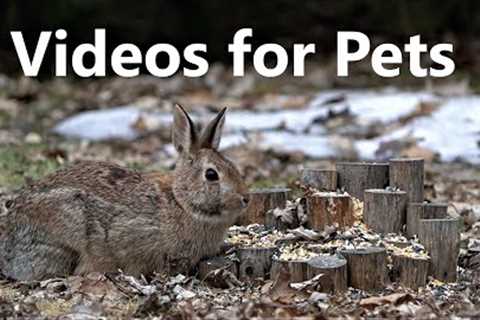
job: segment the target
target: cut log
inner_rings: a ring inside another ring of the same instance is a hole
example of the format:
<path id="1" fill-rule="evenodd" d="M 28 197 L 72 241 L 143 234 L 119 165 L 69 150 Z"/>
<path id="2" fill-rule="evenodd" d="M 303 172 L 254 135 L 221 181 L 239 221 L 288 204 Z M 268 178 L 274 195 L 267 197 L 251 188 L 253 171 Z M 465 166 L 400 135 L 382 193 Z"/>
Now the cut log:
<path id="1" fill-rule="evenodd" d="M 328 292 L 332 293 L 343 292 L 347 290 L 347 261 L 342 257 L 321 255 L 313 258 L 309 261 L 307 268 L 307 277 L 312 279 L 315 275 L 322 274 L 325 276 L 321 280 L 321 288 L 322 292 Z"/>
<path id="2" fill-rule="evenodd" d="M 311 229 L 318 231 L 323 231 L 326 226 L 333 225 L 337 225 L 342 228 L 345 227 L 353 226 L 355 219 L 353 202 L 350 196 L 343 194 L 330 193 L 324 192 L 326 193 L 319 192 L 321 193 L 315 193 L 307 196 L 306 202 L 308 225 Z"/>
<path id="3" fill-rule="evenodd" d="M 224 288 L 228 288 L 228 285 L 225 281 L 219 274 L 222 270 L 230 271 L 236 278 L 238 275 L 238 268 L 237 264 L 233 261 L 223 256 L 217 256 L 204 260 L 200 261 L 198 268 L 198 277 L 201 281 L 205 281 L 214 286 L 215 287 Z"/>
<path id="4" fill-rule="evenodd" d="M 291 189 L 285 188 L 274 188 L 270 189 L 260 189 L 249 192 L 250 198 L 249 204 L 244 214 L 239 218 L 239 224 L 243 225 L 256 224 L 266 224 L 266 215 L 267 211 L 277 208 L 285 208 L 289 195 Z"/>
<path id="5" fill-rule="evenodd" d="M 311 187 L 321 191 L 337 191 L 337 173 L 335 170 L 331 170 L 315 169 L 307 168 L 302 171 L 302 175 L 301 180 L 302 184 L 308 187 Z"/>
<path id="6" fill-rule="evenodd" d="M 383 289 L 387 282 L 387 254 L 385 248 L 375 247 L 367 247 L 369 248 L 348 249 L 340 250 L 341 255 L 345 257 L 347 261 L 348 285 L 352 287 L 364 290 L 376 290 Z"/>
<path id="7" fill-rule="evenodd" d="M 424 287 L 426 285 L 430 264 L 430 258 L 417 257 L 413 257 L 402 255 L 392 255 L 392 281 L 398 282 L 402 286 L 416 290 L 420 287 Z"/>
<path id="8" fill-rule="evenodd" d="M 440 219 L 447 218 L 448 214 L 447 215 L 448 204 L 420 203 L 413 202 L 408 204 L 407 208 L 406 225 L 406 232 L 407 236 L 411 238 L 415 235 L 418 235 L 418 231 L 420 219 Z"/>
<path id="9" fill-rule="evenodd" d="M 406 225 L 406 231 L 407 237 L 411 238 L 418 234 L 418 230 L 420 221 L 422 218 L 424 210 L 423 203 L 416 202 L 412 202 L 407 205 Z"/>
<path id="10" fill-rule="evenodd" d="M 401 233 L 406 220 L 406 208 L 407 200 L 405 191 L 391 191 L 383 189 L 369 189 L 365 190 L 364 199 L 364 210 L 363 214 L 365 224 L 375 232 L 384 234 L 391 233 Z"/>
<path id="11" fill-rule="evenodd" d="M 290 261 L 282 260 L 274 256 L 272 260 L 271 274 L 271 278 L 274 279 L 278 276 L 283 268 L 289 273 L 290 277 L 290 282 L 293 283 L 298 282 L 302 282 L 309 279 L 307 277 L 307 272 L 308 260 L 294 260 Z"/>
<path id="12" fill-rule="evenodd" d="M 311 279 L 319 274 L 325 275 L 319 279 L 320 288 L 318 290 L 331 293 L 347 291 L 347 264 L 345 259 L 335 256 L 319 255 L 319 256 L 306 260 L 301 260 L 287 261 L 274 257 L 272 261 L 271 278 L 276 278 L 283 267 L 290 275 L 290 283 L 301 282 Z"/>
<path id="13" fill-rule="evenodd" d="M 240 281 L 248 281 L 253 280 L 258 278 L 267 279 L 269 278 L 272 261 L 272 257 L 276 247 L 270 248 L 239 248 L 237 251 L 239 262 L 239 268 L 238 272 Z"/>
<path id="14" fill-rule="evenodd" d="M 336 163 L 336 169 L 338 173 L 338 186 L 346 191 L 351 195 L 363 201 L 364 194 L 364 190 L 369 189 L 383 189 L 389 185 L 389 167 L 388 163 L 350 162 Z"/>
<path id="15" fill-rule="evenodd" d="M 391 159 L 390 162 L 389 178 L 390 182 L 390 186 L 398 188 L 407 192 L 407 198 L 408 202 L 424 202 L 424 160 L 417 158 L 415 159 Z"/>
<path id="16" fill-rule="evenodd" d="M 429 252 L 431 259 L 429 274 L 433 276 L 437 279 L 446 282 L 455 282 L 457 275 L 456 271 L 460 245 L 460 241 L 459 220 L 448 218 L 446 219 L 421 219 L 419 224 L 418 235 L 420 243 L 424 245 L 426 250 Z"/>

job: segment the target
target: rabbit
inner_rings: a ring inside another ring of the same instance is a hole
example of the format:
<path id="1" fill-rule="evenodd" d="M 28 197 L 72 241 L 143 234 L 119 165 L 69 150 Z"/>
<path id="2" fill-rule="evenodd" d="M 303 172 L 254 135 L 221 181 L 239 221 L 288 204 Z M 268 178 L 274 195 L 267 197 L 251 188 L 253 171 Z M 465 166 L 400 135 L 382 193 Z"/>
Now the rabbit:
<path id="1" fill-rule="evenodd" d="M 248 205 L 248 190 L 236 166 L 218 151 L 226 108 L 219 112 L 200 134 L 186 111 L 177 104 L 174 109 L 174 120 L 172 134 L 173 144 L 179 155 L 173 172 L 167 175 L 157 172 L 141 173 L 111 163 L 88 161 L 78 163 L 60 170 L 22 189 L 9 205 L 7 219 L 0 243 L 0 266 L 5 276 L 22 281 L 37 280 L 59 276 L 80 275 L 92 272 L 116 272 L 120 270 L 131 275 L 150 274 L 157 272 L 186 272 L 196 265 L 202 257 L 215 255 L 222 245 L 226 232 Z"/>

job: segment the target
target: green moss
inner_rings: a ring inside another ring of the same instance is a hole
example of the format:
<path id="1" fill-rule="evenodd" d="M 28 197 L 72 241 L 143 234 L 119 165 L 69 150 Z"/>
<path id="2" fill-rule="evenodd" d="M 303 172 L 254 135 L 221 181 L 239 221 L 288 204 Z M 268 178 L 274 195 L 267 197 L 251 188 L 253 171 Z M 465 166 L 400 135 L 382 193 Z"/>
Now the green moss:
<path id="1" fill-rule="evenodd" d="M 58 169 L 62 165 L 55 159 L 50 159 L 42 156 L 42 151 L 46 150 L 46 145 L 32 145 L 26 144 L 21 146 L 0 146 L 0 187 L 10 189 L 18 188 L 25 183 L 25 178 L 38 179 Z"/>

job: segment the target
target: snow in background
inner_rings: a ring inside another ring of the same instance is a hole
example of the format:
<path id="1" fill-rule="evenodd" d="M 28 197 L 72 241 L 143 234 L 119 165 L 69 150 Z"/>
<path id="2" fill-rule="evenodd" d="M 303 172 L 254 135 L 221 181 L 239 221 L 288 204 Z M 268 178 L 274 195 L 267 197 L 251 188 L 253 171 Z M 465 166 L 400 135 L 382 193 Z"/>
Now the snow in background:
<path id="1" fill-rule="evenodd" d="M 359 156 L 365 159 L 373 159 L 381 143 L 406 139 L 416 139 L 418 145 L 438 153 L 443 161 L 450 161 L 460 159 L 474 163 L 480 163 L 480 97 L 476 95 L 444 98 L 425 92 L 401 92 L 390 89 L 380 91 L 366 90 L 333 90 L 319 93 L 305 108 L 276 111 L 229 111 L 226 120 L 226 125 L 221 147 L 225 148 L 244 143 L 254 144 L 261 149 L 271 149 L 288 152 L 301 152 L 308 156 L 316 158 L 333 157 L 337 155 L 338 149 L 333 135 L 329 135 L 321 120 L 326 119 L 332 113 L 347 112 L 354 117 L 357 127 L 394 123 L 413 114 L 422 102 L 439 104 L 438 108 L 430 115 L 416 117 L 405 125 L 374 139 L 353 141 L 353 145 Z M 54 128 L 54 132 L 67 137 L 91 140 L 95 141 L 113 139 L 134 140 L 138 135 L 134 125 L 140 117 L 146 123 L 148 128 L 156 129 L 171 126 L 172 114 L 144 110 L 131 105 L 105 110 L 91 111 L 78 114 L 64 120 Z M 193 114 L 193 119 L 206 122 L 213 114 Z M 173 148 L 168 145 L 167 150 L 173 152 Z"/>

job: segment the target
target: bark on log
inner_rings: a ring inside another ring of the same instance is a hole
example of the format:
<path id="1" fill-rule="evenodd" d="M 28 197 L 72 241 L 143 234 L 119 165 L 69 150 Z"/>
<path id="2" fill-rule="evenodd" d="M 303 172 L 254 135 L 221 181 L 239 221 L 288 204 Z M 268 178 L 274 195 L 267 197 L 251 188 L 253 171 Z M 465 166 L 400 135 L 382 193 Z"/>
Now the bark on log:
<path id="1" fill-rule="evenodd" d="M 389 178 L 390 182 L 390 186 L 399 188 L 399 189 L 407 192 L 407 198 L 408 202 L 424 202 L 424 160 L 418 158 L 416 159 L 391 159 L 390 162 Z"/>
<path id="2" fill-rule="evenodd" d="M 239 222 L 240 225 L 259 224 L 266 224 L 266 215 L 267 211 L 272 209 L 279 208 L 285 208 L 290 192 L 290 189 L 286 188 L 273 188 L 271 189 L 260 189 L 249 192 L 250 198 L 249 204 L 244 214 L 240 217 Z"/>
<path id="3" fill-rule="evenodd" d="M 336 191 L 338 186 L 337 181 L 337 173 L 335 170 L 331 170 L 315 169 L 307 168 L 302 171 L 301 181 L 303 185 L 314 188 L 321 191 Z"/>
<path id="4" fill-rule="evenodd" d="M 430 258 L 419 258 L 411 257 L 403 255 L 392 255 L 392 281 L 398 282 L 401 285 L 405 287 L 410 288 L 415 290 L 426 285 L 430 264 Z"/>
<path id="5" fill-rule="evenodd" d="M 230 272 L 237 277 L 238 275 L 238 268 L 237 264 L 233 261 L 222 256 L 217 256 L 204 260 L 200 261 L 198 269 L 198 278 L 202 281 L 206 281 L 210 284 L 216 287 L 223 288 L 228 288 L 228 285 L 225 280 L 215 274 L 223 269 Z"/>
<path id="6" fill-rule="evenodd" d="M 446 282 L 455 282 L 457 274 L 456 271 L 459 252 L 460 242 L 459 219 L 421 219 L 420 221 L 418 233 L 419 241 L 423 244 L 430 255 L 431 259 L 429 274 L 433 275 L 437 279 Z"/>
<path id="7" fill-rule="evenodd" d="M 383 289 L 387 282 L 387 254 L 385 248 L 375 247 L 371 247 L 367 248 L 352 249 L 344 250 L 340 250 L 341 255 L 345 257 L 347 261 L 348 285 L 352 287 L 364 290 L 376 290 Z"/>
<path id="8" fill-rule="evenodd" d="M 364 190 L 369 189 L 383 189 L 389 185 L 389 167 L 388 163 L 351 162 L 353 163 L 344 162 L 346 163 L 336 163 L 336 169 L 338 173 L 338 186 L 345 189 L 349 194 L 363 201 L 364 194 Z"/>
<path id="9" fill-rule="evenodd" d="M 324 276 L 321 280 L 321 290 L 324 292 L 328 292 L 333 293 L 342 292 L 346 291 L 348 287 L 347 282 L 347 261 L 342 257 L 321 255 L 313 258 L 309 261 L 307 268 L 307 277 L 312 278 L 316 275 L 320 274 L 324 274 Z"/>
<path id="10" fill-rule="evenodd" d="M 347 264 L 346 260 L 340 257 L 332 256 L 320 255 L 308 260 L 301 260 L 287 261 L 274 257 L 272 261 L 271 278 L 273 279 L 277 277 L 281 270 L 283 268 L 290 273 L 290 283 L 301 282 L 311 279 L 320 273 L 324 275 L 320 280 L 320 291 L 332 293 L 347 291 Z"/>
<path id="11" fill-rule="evenodd" d="M 237 251 L 239 262 L 239 269 L 238 271 L 240 281 L 247 281 L 259 278 L 265 279 L 269 278 L 272 261 L 272 257 L 276 247 L 270 248 L 239 248 Z"/>
<path id="12" fill-rule="evenodd" d="M 364 210 L 363 214 L 365 224 L 377 233 L 401 233 L 406 220 L 406 208 L 407 200 L 405 191 L 390 191 L 382 189 L 370 189 L 365 190 L 364 199 Z"/>
<path id="13" fill-rule="evenodd" d="M 422 203 L 418 203 L 414 202 L 408 204 L 407 210 L 406 223 L 406 232 L 407 236 L 411 238 L 415 235 L 418 235 L 418 231 L 420 219 L 442 219 L 447 218 L 448 214 L 447 215 L 448 204 Z"/>
<path id="14" fill-rule="evenodd" d="M 311 229 L 318 231 L 324 231 L 325 226 L 337 224 L 340 227 L 348 227 L 353 225 L 355 221 L 354 208 L 352 199 L 349 195 L 330 193 L 316 193 L 308 196 L 307 195 L 306 202 L 308 225 Z"/>
<path id="15" fill-rule="evenodd" d="M 298 282 L 302 282 L 308 280 L 307 275 L 307 270 L 308 260 L 294 260 L 290 261 L 282 260 L 277 257 L 273 257 L 272 261 L 272 265 L 270 273 L 271 273 L 271 278 L 274 279 L 280 274 L 282 267 L 289 273 L 290 277 L 290 282 L 293 283 Z"/>

